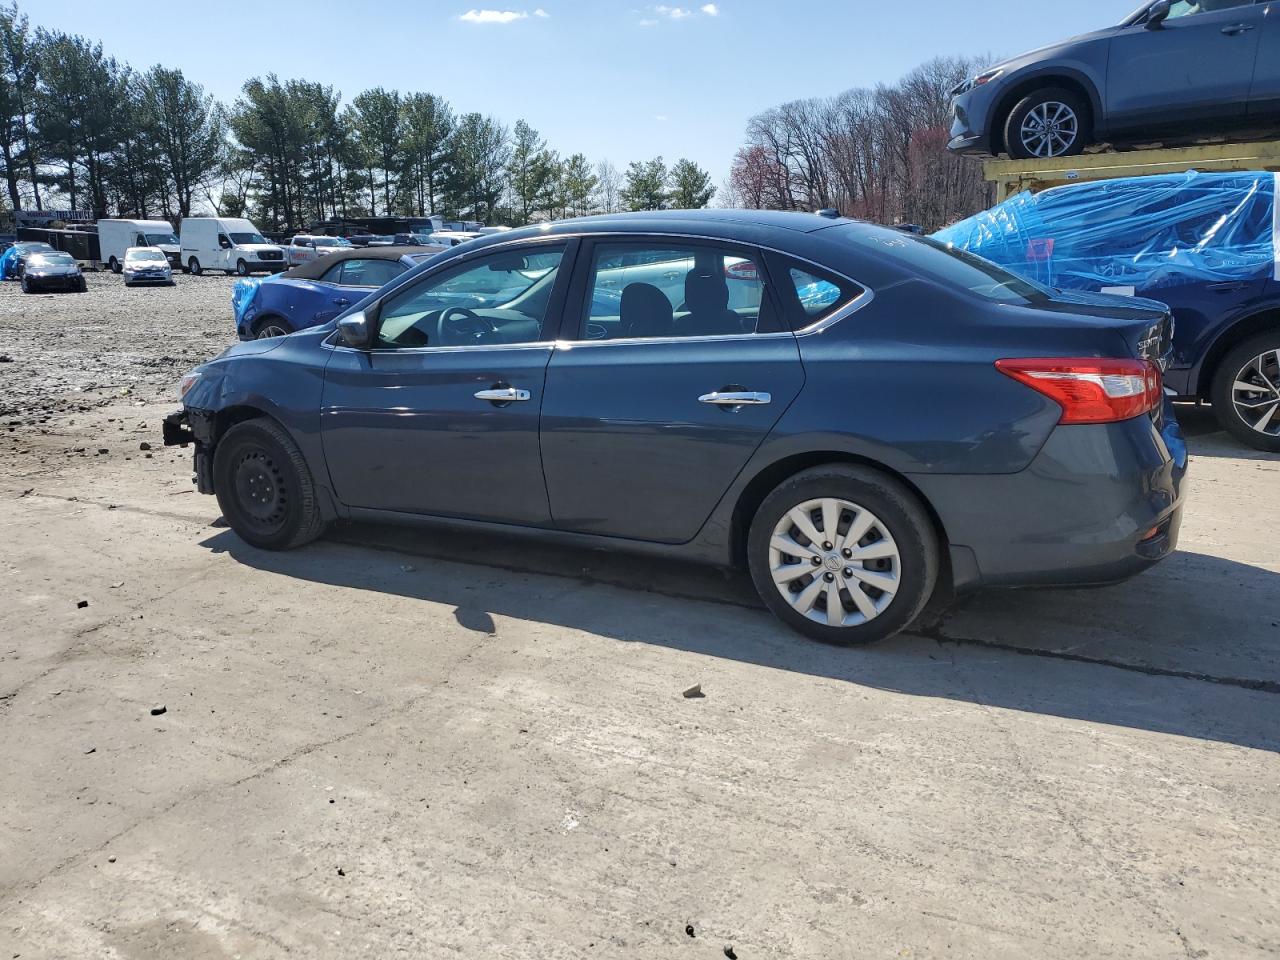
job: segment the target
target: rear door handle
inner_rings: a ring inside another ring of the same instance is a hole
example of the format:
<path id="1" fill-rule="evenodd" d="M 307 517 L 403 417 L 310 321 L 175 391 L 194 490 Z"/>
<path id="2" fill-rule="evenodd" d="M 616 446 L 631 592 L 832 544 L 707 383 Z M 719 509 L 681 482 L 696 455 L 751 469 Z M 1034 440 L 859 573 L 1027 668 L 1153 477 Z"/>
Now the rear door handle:
<path id="1" fill-rule="evenodd" d="M 709 404 L 727 407 L 739 407 L 749 405 L 763 405 L 771 403 L 771 395 L 766 392 L 752 392 L 748 391 L 734 392 L 722 392 L 719 391 L 699 396 L 699 402 Z"/>
<path id="2" fill-rule="evenodd" d="M 1238 23 L 1224 27 L 1221 31 L 1224 35 L 1231 36 L 1236 36 L 1251 31 L 1256 27 L 1252 24 L 1244 23 Z"/>
<path id="3" fill-rule="evenodd" d="M 476 399 L 499 403 L 521 402 L 531 400 L 530 391 L 513 387 L 494 387 L 494 388 L 478 391 L 473 395 Z"/>
<path id="4" fill-rule="evenodd" d="M 346 298 L 338 298 L 333 301 L 334 305 L 343 307 L 349 305 L 351 302 L 351 300 Z"/>

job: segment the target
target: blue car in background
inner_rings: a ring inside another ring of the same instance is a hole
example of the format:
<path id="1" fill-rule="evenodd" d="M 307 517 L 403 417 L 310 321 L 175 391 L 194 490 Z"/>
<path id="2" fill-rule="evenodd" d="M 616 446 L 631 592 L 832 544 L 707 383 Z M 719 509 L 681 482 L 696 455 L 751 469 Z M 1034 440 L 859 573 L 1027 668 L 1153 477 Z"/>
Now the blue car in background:
<path id="1" fill-rule="evenodd" d="M 1024 193 L 934 235 L 937 240 L 983 257 L 1023 277 L 1052 288 L 1137 295 L 1168 304 L 1176 321 L 1171 367 L 1165 372 L 1164 385 L 1185 400 L 1209 400 L 1222 427 L 1245 443 L 1262 450 L 1280 451 L 1280 276 L 1275 233 L 1277 175 L 1269 172 L 1193 173 L 1117 179 L 1059 187 L 1036 194 Z"/>
<path id="2" fill-rule="evenodd" d="M 658 212 L 572 220 L 476 239 L 407 272 L 329 322 L 285 337 L 238 344 L 183 378 L 183 408 L 165 419 L 164 443 L 193 446 L 199 492 L 215 495 L 232 531 L 255 548 L 290 549 L 314 539 L 337 518 L 488 526 L 503 533 L 745 567 L 769 609 L 800 633 L 829 643 L 862 643 L 890 636 L 915 620 L 937 586 L 1089 584 L 1123 580 L 1167 556 L 1177 545 L 1187 450 L 1160 381 L 1172 348 L 1168 308 L 1146 299 L 1048 291 L 982 259 L 924 237 L 826 216 L 718 210 Z"/>
<path id="3" fill-rule="evenodd" d="M 440 252 L 443 248 L 385 246 L 347 249 L 313 260 L 266 280 L 238 280 L 235 296 L 237 335 L 242 341 L 282 336 L 331 320 L 351 305 Z"/>

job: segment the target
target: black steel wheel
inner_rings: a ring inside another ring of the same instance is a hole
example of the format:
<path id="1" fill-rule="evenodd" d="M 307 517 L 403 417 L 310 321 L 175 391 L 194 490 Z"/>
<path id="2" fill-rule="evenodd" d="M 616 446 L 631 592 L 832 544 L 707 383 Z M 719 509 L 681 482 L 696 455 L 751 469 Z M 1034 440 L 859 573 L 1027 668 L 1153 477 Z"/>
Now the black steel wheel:
<path id="1" fill-rule="evenodd" d="M 310 471 L 297 445 L 280 425 L 266 418 L 242 422 L 229 429 L 216 445 L 213 468 L 215 493 L 224 516 L 233 530 L 247 543 L 264 549 L 279 550 L 291 549 L 313 540 L 323 532 L 324 524 Z"/>

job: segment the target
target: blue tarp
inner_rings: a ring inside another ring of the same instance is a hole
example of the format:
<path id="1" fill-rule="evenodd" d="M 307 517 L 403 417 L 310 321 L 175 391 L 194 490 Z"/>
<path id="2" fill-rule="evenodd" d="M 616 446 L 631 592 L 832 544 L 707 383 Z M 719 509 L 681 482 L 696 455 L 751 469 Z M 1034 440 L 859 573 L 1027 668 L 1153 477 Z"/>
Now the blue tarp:
<path id="1" fill-rule="evenodd" d="M 1261 279 L 1276 276 L 1275 226 L 1276 175 L 1268 172 L 1196 173 L 1125 178 L 1059 187 L 1038 194 L 1022 193 L 992 208 L 936 233 L 935 238 L 998 263 L 1017 274 L 1059 288 L 1097 291 L 1114 287 L 1144 295 L 1164 287 L 1190 283 Z"/>
<path id="2" fill-rule="evenodd" d="M 236 326 L 239 326 L 244 314 L 261 284 L 283 277 L 283 273 L 271 274 L 264 278 L 248 277 L 239 279 L 234 283 L 231 297 Z"/>
<path id="3" fill-rule="evenodd" d="M 12 279 L 16 277 L 16 269 L 17 251 L 16 247 L 11 246 L 0 255 L 0 279 Z"/>

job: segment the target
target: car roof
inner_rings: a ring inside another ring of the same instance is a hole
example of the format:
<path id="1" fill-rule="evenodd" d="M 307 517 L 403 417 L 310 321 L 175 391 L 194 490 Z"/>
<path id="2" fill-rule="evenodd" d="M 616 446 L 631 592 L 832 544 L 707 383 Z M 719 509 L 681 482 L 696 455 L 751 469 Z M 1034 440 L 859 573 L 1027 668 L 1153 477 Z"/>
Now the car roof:
<path id="1" fill-rule="evenodd" d="M 586 234 L 641 234 L 652 233 L 716 238 L 750 244 L 769 246 L 774 242 L 789 248 L 788 237 L 798 241 L 839 225 L 876 231 L 884 228 L 852 219 L 805 213 L 757 210 L 707 209 L 638 212 L 590 216 L 525 227 L 502 233 L 479 236 L 453 250 L 470 252 L 491 246 L 550 236 Z"/>
<path id="2" fill-rule="evenodd" d="M 422 257 L 426 248 L 419 246 L 379 246 L 364 248 L 342 248 L 337 252 L 323 256 L 293 268 L 281 275 L 283 278 L 311 280 L 318 279 L 334 264 L 350 259 L 400 260 L 406 256 Z"/>

